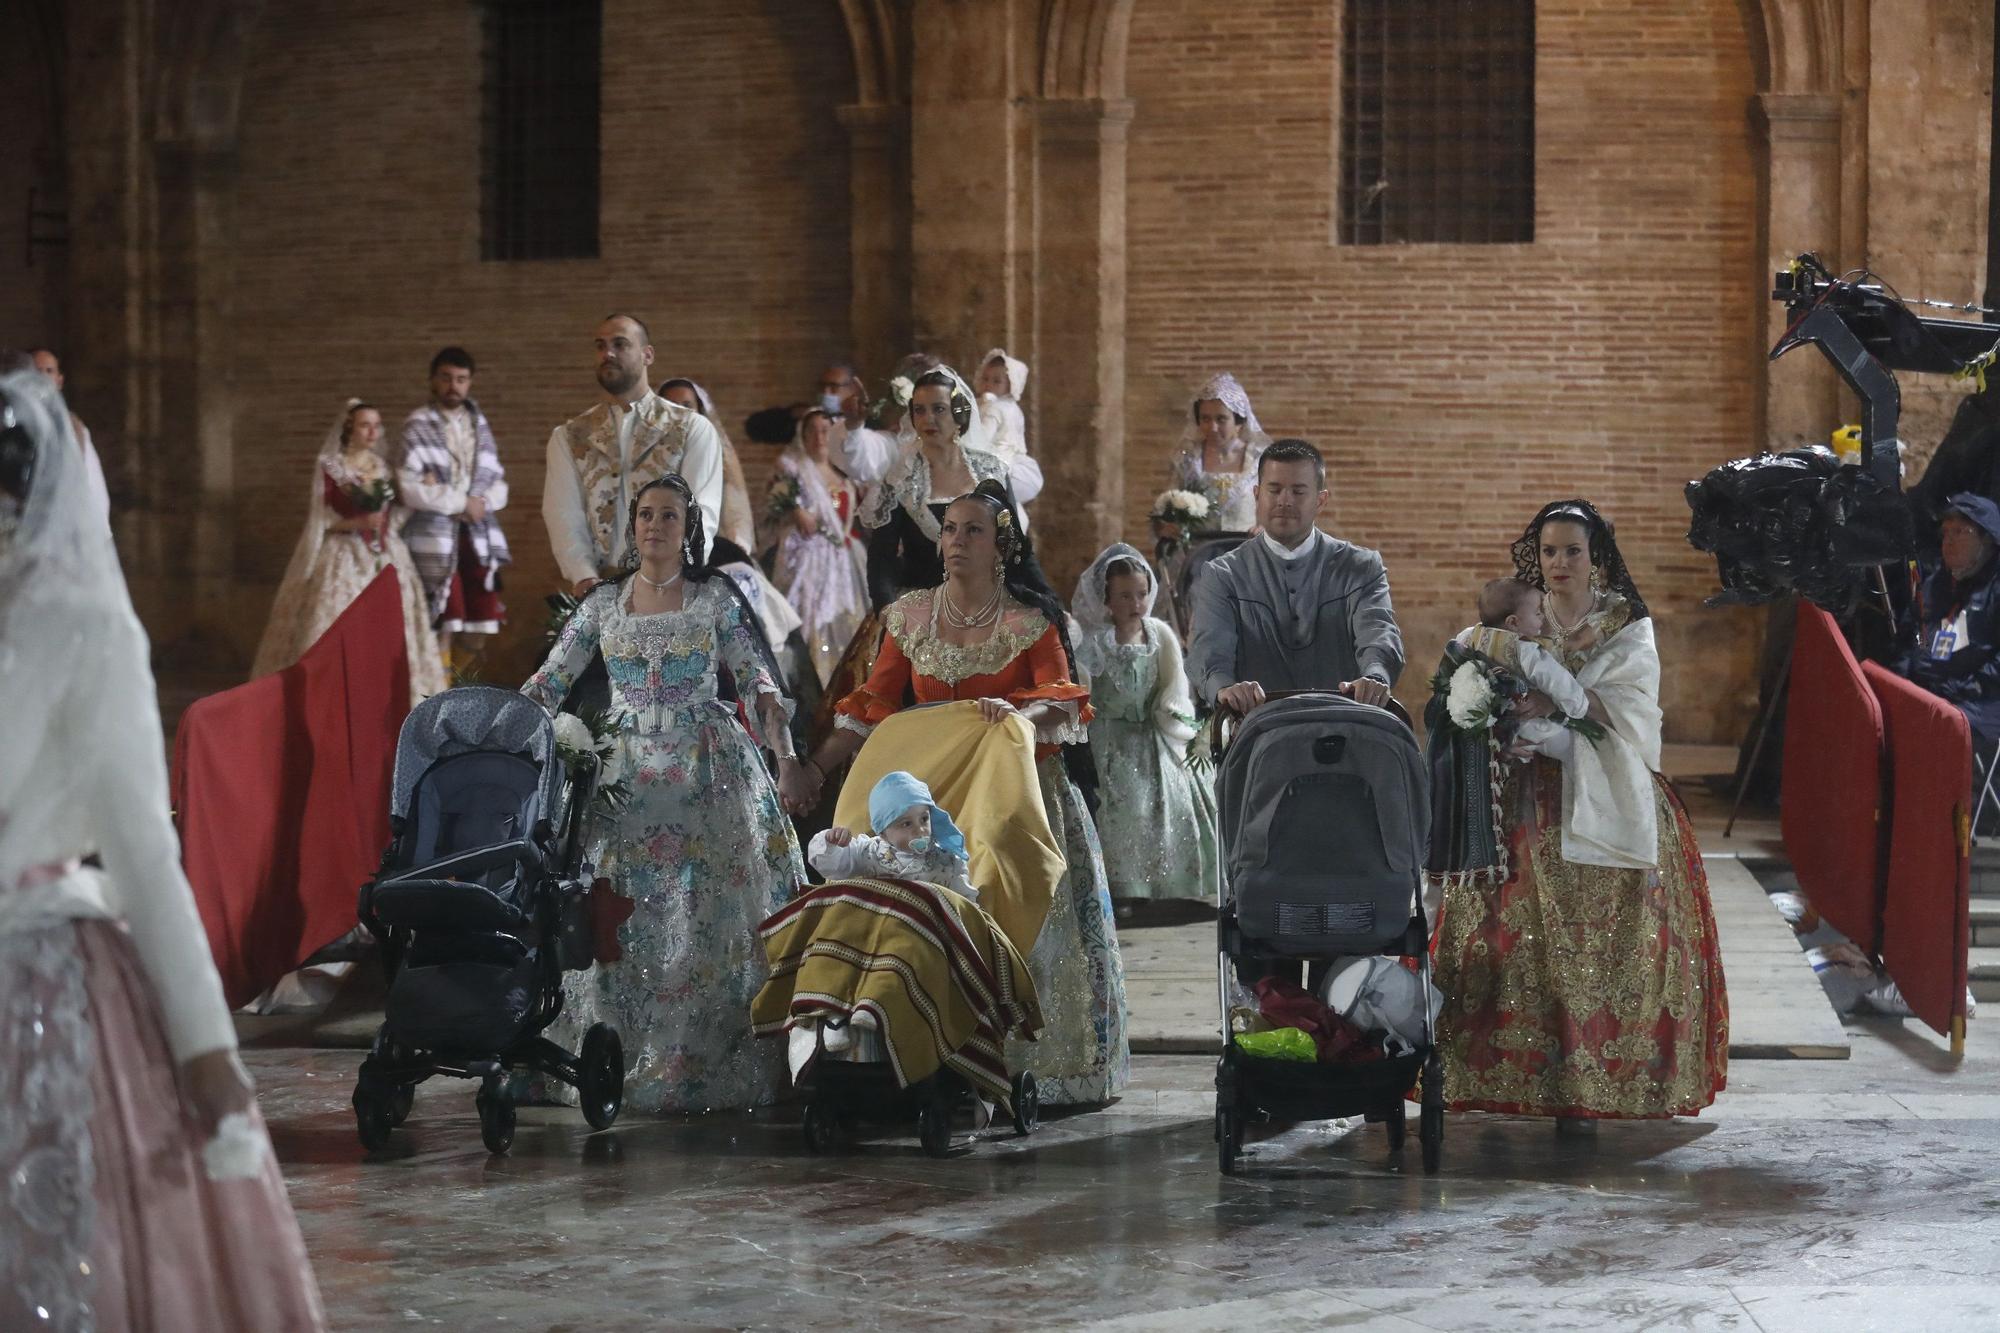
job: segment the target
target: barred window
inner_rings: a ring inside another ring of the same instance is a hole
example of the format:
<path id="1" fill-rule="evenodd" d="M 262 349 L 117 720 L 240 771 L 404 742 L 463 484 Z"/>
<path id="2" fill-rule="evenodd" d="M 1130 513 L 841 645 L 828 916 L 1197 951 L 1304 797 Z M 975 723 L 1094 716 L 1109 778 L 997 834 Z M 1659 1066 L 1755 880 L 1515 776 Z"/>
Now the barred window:
<path id="1" fill-rule="evenodd" d="M 481 206 L 481 258 L 500 261 L 597 257 L 599 250 L 599 136 L 601 0 L 486 0 L 484 5 Z"/>
<path id="2" fill-rule="evenodd" d="M 1344 244 L 1449 243 L 1521 243 L 1534 239 L 1534 0 L 1344 0 L 1338 232 Z"/>

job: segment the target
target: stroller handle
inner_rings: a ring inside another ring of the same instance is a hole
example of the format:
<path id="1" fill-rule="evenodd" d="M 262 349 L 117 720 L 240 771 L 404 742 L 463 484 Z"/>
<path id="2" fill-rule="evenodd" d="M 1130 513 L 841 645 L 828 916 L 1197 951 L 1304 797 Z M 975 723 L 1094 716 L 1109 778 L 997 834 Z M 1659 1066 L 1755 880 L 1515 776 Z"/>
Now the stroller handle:
<path id="1" fill-rule="evenodd" d="M 1244 716 L 1229 709 L 1217 709 L 1210 739 L 1212 761 L 1219 765 L 1235 731 L 1243 724 Z M 1267 692 L 1266 702 L 1307 696 L 1337 694 L 1344 697 L 1352 698 L 1352 686 L 1350 682 L 1333 689 L 1299 689 Z M 1410 715 L 1401 702 L 1391 696 L 1385 705 L 1380 707 L 1414 730 Z"/>

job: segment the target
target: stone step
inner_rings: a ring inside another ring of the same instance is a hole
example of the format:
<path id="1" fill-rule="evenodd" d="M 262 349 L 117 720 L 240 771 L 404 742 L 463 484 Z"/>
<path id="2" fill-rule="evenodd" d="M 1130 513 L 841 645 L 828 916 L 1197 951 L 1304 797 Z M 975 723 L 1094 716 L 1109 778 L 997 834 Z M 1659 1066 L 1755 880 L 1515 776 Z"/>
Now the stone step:
<path id="1" fill-rule="evenodd" d="M 1985 899 L 2000 901 L 2000 840 L 1989 836 L 1973 847 L 1970 859 L 1970 895 L 1974 901 Z"/>
<path id="2" fill-rule="evenodd" d="M 1975 898 L 1969 903 L 1970 944 L 1974 947 L 2000 947 L 2000 898 Z"/>
<path id="3" fill-rule="evenodd" d="M 1975 998 L 1982 1003 L 2000 1003 L 2000 947 L 1986 946 L 1970 948 L 1968 962 L 1968 976 L 1969 984 Z"/>

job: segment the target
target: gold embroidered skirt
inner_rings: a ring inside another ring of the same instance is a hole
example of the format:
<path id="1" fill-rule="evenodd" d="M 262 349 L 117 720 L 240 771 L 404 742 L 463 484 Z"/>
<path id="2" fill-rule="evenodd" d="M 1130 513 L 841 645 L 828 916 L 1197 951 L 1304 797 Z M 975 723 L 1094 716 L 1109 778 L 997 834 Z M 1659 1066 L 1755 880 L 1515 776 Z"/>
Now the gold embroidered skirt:
<path id="1" fill-rule="evenodd" d="M 1704 867 L 1687 815 L 1663 778 L 1654 777 L 1660 842 L 1657 870 L 1630 870 L 1568 863 L 1561 855 L 1561 769 L 1552 761 L 1538 760 L 1508 780 L 1510 876 L 1505 882 L 1455 885 L 1449 889 L 1435 946 L 1436 982 L 1446 997 L 1440 1028 L 1447 1099 L 1455 1109 L 1593 1118 L 1656 1118 L 1697 1113 L 1726 1085 L 1727 999 Z"/>

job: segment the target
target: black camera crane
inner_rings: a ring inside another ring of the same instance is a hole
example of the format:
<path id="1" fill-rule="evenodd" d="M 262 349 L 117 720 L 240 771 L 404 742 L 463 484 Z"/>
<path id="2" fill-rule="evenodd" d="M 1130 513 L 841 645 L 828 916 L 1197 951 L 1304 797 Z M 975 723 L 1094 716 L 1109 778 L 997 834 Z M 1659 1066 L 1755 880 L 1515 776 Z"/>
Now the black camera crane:
<path id="1" fill-rule="evenodd" d="M 1843 465 L 1829 449 L 1816 445 L 1725 462 L 1685 488 L 1692 515 L 1689 544 L 1716 556 L 1722 589 L 1710 604 L 1757 604 L 1796 592 L 1840 616 L 1860 597 L 1877 596 L 1889 610 L 1883 567 L 1915 556 L 1927 515 L 1917 515 L 1902 489 L 1897 443 L 1900 395 L 1894 372 L 1965 373 L 1992 363 L 2000 340 L 2000 325 L 1920 316 L 1889 285 L 1865 271 L 1837 277 L 1809 252 L 1776 275 L 1772 298 L 1784 302 L 1792 321 L 1769 355 L 1774 360 L 1806 344 L 1817 346 L 1861 401 L 1861 463 Z M 1923 303 L 1935 307 L 1987 313 L 1977 308 Z"/>
<path id="2" fill-rule="evenodd" d="M 1889 444 L 1896 440 L 1901 396 L 1892 372 L 1956 373 L 1981 360 L 1991 360 L 2000 338 L 2000 325 L 1919 316 L 1873 274 L 1859 273 L 1856 280 L 1832 274 L 1817 256 L 1807 252 L 1775 276 L 1772 298 L 1784 303 L 1793 320 L 1770 354 L 1772 361 L 1807 343 L 1817 346 L 1861 401 L 1862 468 L 1884 484 L 1900 490 L 1898 458 Z"/>

